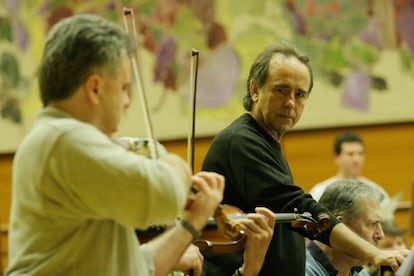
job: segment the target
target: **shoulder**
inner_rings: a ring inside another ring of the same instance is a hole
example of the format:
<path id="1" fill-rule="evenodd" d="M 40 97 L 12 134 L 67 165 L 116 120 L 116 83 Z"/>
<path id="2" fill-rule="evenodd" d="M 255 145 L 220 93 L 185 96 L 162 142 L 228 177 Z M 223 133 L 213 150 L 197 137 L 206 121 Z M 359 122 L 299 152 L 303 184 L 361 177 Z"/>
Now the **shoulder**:
<path id="1" fill-rule="evenodd" d="M 40 112 L 37 117 L 33 128 L 33 132 L 38 131 L 46 133 L 52 137 L 60 136 L 64 135 L 75 138 L 80 136 L 84 134 L 91 138 L 97 138 L 94 136 L 103 137 L 107 137 L 104 133 L 94 126 L 88 123 L 83 122 L 73 117 L 69 114 L 57 109 L 53 108 L 46 108 Z"/>
<path id="2" fill-rule="evenodd" d="M 233 121 L 226 127 L 218 133 L 217 137 L 232 135 L 245 135 L 249 133 L 254 129 L 256 124 L 257 124 L 251 115 L 247 113 L 244 113 Z"/>
<path id="3" fill-rule="evenodd" d="M 109 144 L 111 139 L 95 127 L 89 124 L 80 121 L 72 117 L 61 111 L 54 109 L 45 109 L 40 112 L 37 117 L 32 128 L 19 147 L 23 152 L 27 152 L 35 148 L 41 148 L 44 154 L 49 152 L 57 147 L 61 148 L 66 156 L 71 153 L 74 149 L 85 144 L 100 143 L 104 141 Z"/>
<path id="4" fill-rule="evenodd" d="M 309 193 L 312 195 L 315 200 L 319 200 L 326 188 L 336 180 L 336 178 L 334 177 L 332 177 L 325 180 L 314 185 L 311 189 Z"/>
<path id="5" fill-rule="evenodd" d="M 381 193 L 386 194 L 387 194 L 380 184 L 377 183 L 365 177 L 362 177 L 360 180 L 364 182 L 377 188 Z"/>
<path id="6" fill-rule="evenodd" d="M 223 145 L 223 144 L 227 147 L 245 148 L 254 147 L 266 147 L 268 143 L 264 132 L 250 114 L 246 113 L 236 119 L 225 128 L 217 134 L 214 138 L 212 142 L 213 145 L 218 144 Z"/>

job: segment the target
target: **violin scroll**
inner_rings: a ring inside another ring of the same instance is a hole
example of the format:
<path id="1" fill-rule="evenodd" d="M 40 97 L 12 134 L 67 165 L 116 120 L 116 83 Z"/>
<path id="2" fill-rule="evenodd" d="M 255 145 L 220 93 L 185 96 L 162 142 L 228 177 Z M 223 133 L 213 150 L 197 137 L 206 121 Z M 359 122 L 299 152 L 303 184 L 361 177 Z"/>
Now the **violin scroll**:
<path id="1" fill-rule="evenodd" d="M 223 211 L 223 205 L 219 205 L 216 209 L 214 214 L 213 216 L 215 221 L 217 225 L 218 230 L 227 238 L 231 240 L 238 240 L 244 233 L 240 224 L 235 220 L 229 219 L 225 214 Z"/>
<path id="2" fill-rule="evenodd" d="M 276 223 L 291 223 L 292 228 L 296 229 L 311 238 L 315 239 L 324 231 L 330 227 L 331 221 L 328 214 L 320 214 L 317 220 L 313 218 L 311 212 L 305 212 L 301 214 L 295 212 L 293 213 L 275 213 Z M 224 218 L 211 218 L 208 220 L 206 228 L 212 228 L 216 227 L 227 239 L 237 240 L 240 233 L 244 234 L 241 229 L 241 225 L 237 223 L 238 219 L 246 218 L 246 214 L 239 209 L 230 205 L 221 205 L 218 207 L 223 208 L 230 209 L 233 211 L 225 213 L 227 220 Z M 220 221 L 222 221 L 222 226 L 220 225 Z"/>
<path id="3" fill-rule="evenodd" d="M 276 214 L 276 223 L 282 223 L 288 220 L 289 215 L 296 218 L 290 222 L 293 228 L 298 229 L 303 232 L 312 239 L 316 239 L 323 231 L 327 230 L 330 226 L 331 222 L 330 218 L 328 214 L 320 214 L 317 220 L 312 217 L 311 213 L 307 212 L 302 213 L 304 214 L 291 213 L 283 214 Z"/>
<path id="4" fill-rule="evenodd" d="M 222 204 L 217 207 L 213 216 L 208 219 L 207 224 L 203 230 L 201 236 L 193 242 L 200 250 L 204 254 L 210 255 L 229 254 L 240 252 L 244 249 L 246 238 L 245 234 L 240 223 L 233 219 L 230 219 L 231 216 L 240 216 L 244 213 L 238 208 L 230 205 Z"/>

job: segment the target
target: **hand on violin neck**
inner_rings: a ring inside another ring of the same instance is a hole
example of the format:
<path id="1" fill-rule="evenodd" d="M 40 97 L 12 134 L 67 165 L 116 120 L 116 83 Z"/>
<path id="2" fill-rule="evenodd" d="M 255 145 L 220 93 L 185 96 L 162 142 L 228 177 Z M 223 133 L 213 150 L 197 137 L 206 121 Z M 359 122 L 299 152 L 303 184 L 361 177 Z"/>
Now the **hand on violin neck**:
<path id="1" fill-rule="evenodd" d="M 271 241 L 274 231 L 274 226 L 276 222 L 276 214 L 267 208 L 262 207 L 258 207 L 254 210 L 257 212 L 248 214 L 246 219 L 239 220 L 247 237 L 245 248 L 243 255 L 244 263 L 241 269 L 241 274 L 247 276 L 254 275 L 258 275 L 264 261 L 266 253 Z"/>

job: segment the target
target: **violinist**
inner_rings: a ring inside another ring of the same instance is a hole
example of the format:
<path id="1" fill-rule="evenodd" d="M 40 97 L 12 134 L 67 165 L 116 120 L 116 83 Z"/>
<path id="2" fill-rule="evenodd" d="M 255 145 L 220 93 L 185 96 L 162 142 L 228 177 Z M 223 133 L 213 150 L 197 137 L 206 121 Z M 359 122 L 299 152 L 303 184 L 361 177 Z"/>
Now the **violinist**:
<path id="1" fill-rule="evenodd" d="M 13 167 L 13 186 L 9 241 L 9 265 L 4 274 L 9 275 L 165 275 L 175 267 L 179 259 L 203 227 L 222 199 L 224 178 L 216 173 L 202 172 L 192 176 L 190 168 L 185 161 L 175 155 L 166 153 L 155 160 L 129 152 L 111 139 L 118 126 L 122 113 L 130 103 L 131 72 L 129 54 L 133 51 L 132 42 L 122 27 L 98 16 L 83 14 L 64 19 L 54 25 L 47 37 L 39 69 L 39 86 L 43 109 L 38 113 L 33 127 L 16 152 Z M 176 227 L 145 245 L 140 245 L 133 230 L 174 219 L 182 212 L 191 186 L 196 187 L 198 191 L 191 205 Z"/>
<path id="2" fill-rule="evenodd" d="M 325 208 L 318 204 L 309 194 L 305 194 L 301 188 L 295 184 L 288 164 L 282 152 L 281 143 L 282 138 L 299 120 L 310 95 L 313 85 L 313 72 L 308 57 L 288 42 L 279 42 L 268 46 L 257 56 L 250 68 L 243 104 L 246 112 L 219 133 L 213 140 L 203 162 L 202 170 L 214 171 L 224 176 L 226 180 L 223 202 L 240 208 L 245 212 L 250 212 L 256 206 L 264 206 L 276 213 L 292 212 L 296 209 L 299 213 L 310 212 L 317 222 L 321 222 L 321 218 L 329 217 L 330 224 L 320 232 L 303 231 L 303 228 L 295 228 L 287 224 L 276 224 L 273 239 L 269 247 L 260 275 L 305 275 L 305 246 L 304 237 L 316 239 L 327 245 L 347 253 L 362 260 L 370 262 L 376 265 L 387 265 L 396 270 L 408 254 L 408 250 L 394 251 L 382 251 L 353 233 Z M 235 255 L 218 258 L 205 258 L 211 267 L 222 269 L 224 276 L 239 266 L 241 262 L 240 256 Z"/>

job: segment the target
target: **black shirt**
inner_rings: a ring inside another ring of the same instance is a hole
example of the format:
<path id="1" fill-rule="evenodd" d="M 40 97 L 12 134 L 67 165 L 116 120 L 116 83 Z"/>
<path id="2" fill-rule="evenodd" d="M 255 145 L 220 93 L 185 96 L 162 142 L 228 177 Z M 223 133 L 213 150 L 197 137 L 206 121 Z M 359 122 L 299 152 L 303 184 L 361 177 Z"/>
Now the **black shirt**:
<path id="1" fill-rule="evenodd" d="M 317 204 L 309 194 L 305 194 L 301 188 L 295 185 L 289 166 L 282 152 L 280 144 L 261 128 L 250 114 L 246 113 L 234 121 L 214 138 L 203 163 L 202 170 L 209 171 L 214 171 L 223 175 L 226 180 L 223 203 L 237 206 L 245 212 L 254 212 L 255 207 L 260 206 L 268 207 L 274 212 L 294 212 L 295 207 L 299 213 L 310 212 L 316 219 L 319 213 L 329 213 L 326 209 Z M 305 250 L 304 233 L 292 228 L 289 224 L 276 224 L 273 238 L 269 247 L 260 275 L 305 275 Z M 207 256 L 206 260 L 207 265 L 211 262 L 227 269 L 225 276 L 230 271 L 234 271 L 242 262 L 240 255 L 237 262 L 224 261 L 225 265 L 216 260 L 221 258 L 219 256 L 212 259 Z M 331 215 L 332 221 L 331 227 L 317 239 L 328 244 L 331 229 L 338 221 Z"/>

